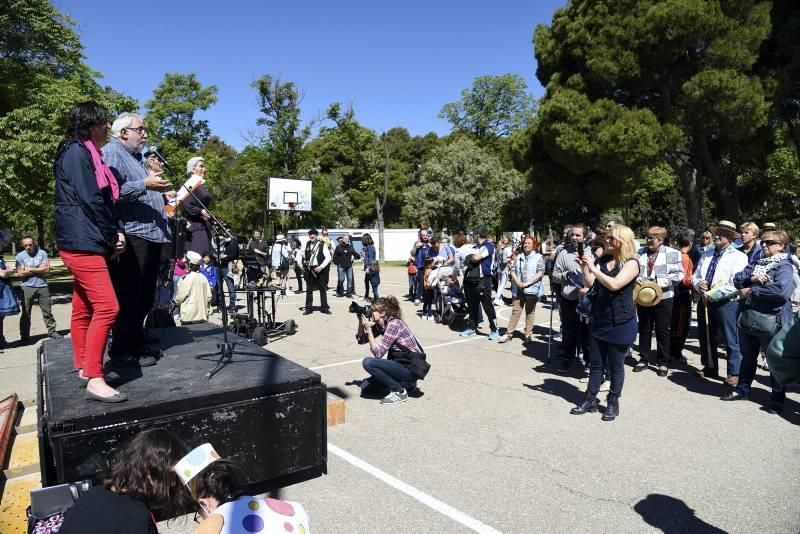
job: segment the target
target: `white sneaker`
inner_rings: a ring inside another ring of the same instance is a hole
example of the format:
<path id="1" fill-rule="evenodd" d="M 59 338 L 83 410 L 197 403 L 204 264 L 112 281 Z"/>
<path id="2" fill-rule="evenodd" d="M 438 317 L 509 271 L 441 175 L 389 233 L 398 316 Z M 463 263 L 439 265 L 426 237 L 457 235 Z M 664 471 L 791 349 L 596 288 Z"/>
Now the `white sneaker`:
<path id="1" fill-rule="evenodd" d="M 408 397 L 406 390 L 405 389 L 400 392 L 391 392 L 379 402 L 382 404 L 398 404 L 407 401 Z"/>
<path id="2" fill-rule="evenodd" d="M 421 303 L 422 302 L 418 299 L 415 299 L 414 301 L 414 305 L 419 306 Z"/>

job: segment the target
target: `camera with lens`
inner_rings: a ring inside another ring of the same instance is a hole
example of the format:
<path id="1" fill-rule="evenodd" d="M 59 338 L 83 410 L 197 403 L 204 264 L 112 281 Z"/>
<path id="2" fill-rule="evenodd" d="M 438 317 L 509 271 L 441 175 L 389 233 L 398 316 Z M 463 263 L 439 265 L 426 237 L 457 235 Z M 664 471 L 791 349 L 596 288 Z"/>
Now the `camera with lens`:
<path id="1" fill-rule="evenodd" d="M 359 306 L 356 302 L 352 302 L 349 307 L 349 312 L 369 319 L 372 317 L 373 309 L 370 305 Z"/>

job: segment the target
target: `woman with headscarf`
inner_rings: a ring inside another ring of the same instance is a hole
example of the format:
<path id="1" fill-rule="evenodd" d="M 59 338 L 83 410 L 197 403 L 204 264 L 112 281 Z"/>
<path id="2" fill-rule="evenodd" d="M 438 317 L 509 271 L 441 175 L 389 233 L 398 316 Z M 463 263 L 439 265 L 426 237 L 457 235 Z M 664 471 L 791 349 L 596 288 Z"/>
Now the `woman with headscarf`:
<path id="1" fill-rule="evenodd" d="M 57 149 L 54 167 L 56 208 L 55 212 L 56 240 L 64 264 L 74 277 L 72 298 L 71 337 L 75 369 L 79 377 L 86 382 L 85 399 L 111 403 L 125 401 L 126 395 L 117 391 L 105 382 L 102 363 L 109 332 L 119 312 L 119 306 L 110 278 L 108 263 L 124 251 L 126 242 L 124 234 L 119 231 L 115 205 L 119 197 L 119 186 L 113 174 L 102 158 L 100 147 L 105 143 L 110 127 L 107 110 L 95 102 L 89 101 L 76 104 L 69 113 L 66 136 Z"/>
<path id="2" fill-rule="evenodd" d="M 201 185 L 193 190 L 194 194 L 189 196 L 182 204 L 188 223 L 186 241 L 186 249 L 202 254 L 212 250 L 209 226 L 210 213 L 207 209 L 211 200 L 211 194 Z M 188 175 L 203 178 L 205 173 L 204 157 L 194 157 L 188 160 L 186 168 Z"/>

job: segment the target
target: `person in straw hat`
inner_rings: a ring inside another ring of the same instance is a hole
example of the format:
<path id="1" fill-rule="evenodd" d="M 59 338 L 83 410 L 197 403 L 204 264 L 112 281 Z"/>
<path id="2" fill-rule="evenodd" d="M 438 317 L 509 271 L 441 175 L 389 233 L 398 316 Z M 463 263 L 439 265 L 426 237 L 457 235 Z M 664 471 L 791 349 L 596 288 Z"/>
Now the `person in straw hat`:
<path id="1" fill-rule="evenodd" d="M 641 372 L 649 367 L 651 360 L 651 345 L 653 330 L 656 334 L 658 375 L 662 377 L 667 377 L 667 362 L 670 352 L 670 329 L 675 291 L 675 287 L 685 275 L 681 262 L 680 251 L 666 245 L 667 230 L 663 227 L 653 226 L 647 230 L 645 246 L 638 250 L 639 273 L 638 283 L 639 292 L 635 296 L 639 326 L 639 345 L 640 359 L 634 368 L 634 372 Z"/>
<path id="2" fill-rule="evenodd" d="M 732 245 L 733 241 L 740 236 L 734 223 L 722 220 L 718 225 L 710 228 L 714 239 L 714 247 L 704 252 L 693 276 L 693 285 L 700 297 L 697 309 L 702 367 L 696 374 L 702 378 L 719 378 L 717 337 L 721 330 L 725 342 L 727 357 L 727 384 L 734 386 L 738 383 L 741 355 L 738 336 L 737 317 L 738 304 L 735 300 L 738 292 L 733 285 L 733 277 L 748 265 L 747 256 Z"/>

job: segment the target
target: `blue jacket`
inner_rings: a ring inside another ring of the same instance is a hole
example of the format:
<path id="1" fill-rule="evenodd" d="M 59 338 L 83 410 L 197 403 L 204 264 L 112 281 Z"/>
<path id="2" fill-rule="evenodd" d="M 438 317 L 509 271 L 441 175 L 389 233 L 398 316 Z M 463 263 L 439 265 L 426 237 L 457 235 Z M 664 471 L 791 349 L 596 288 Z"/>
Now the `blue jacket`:
<path id="1" fill-rule="evenodd" d="M 111 252 L 116 241 L 117 232 L 121 230 L 115 211 L 110 189 L 99 189 L 89 151 L 81 141 L 69 140 L 62 143 L 57 150 L 54 166 L 56 207 L 55 211 L 56 243 L 60 249 L 106 254 Z"/>
<path id="2" fill-rule="evenodd" d="M 208 264 L 202 263 L 201 262 L 200 271 L 205 277 L 208 281 L 210 286 L 216 290 L 217 284 L 217 267 L 212 263 Z"/>
<path id="3" fill-rule="evenodd" d="M 763 313 L 778 316 L 782 325 L 791 320 L 792 311 L 791 299 L 794 288 L 792 261 L 787 258 L 780 261 L 768 273 L 770 281 L 763 285 L 758 284 L 753 285 L 751 279 L 755 264 L 750 264 L 743 270 L 735 275 L 733 282 L 735 287 L 739 289 L 752 287 L 752 294 L 746 302 L 752 308 Z"/>

